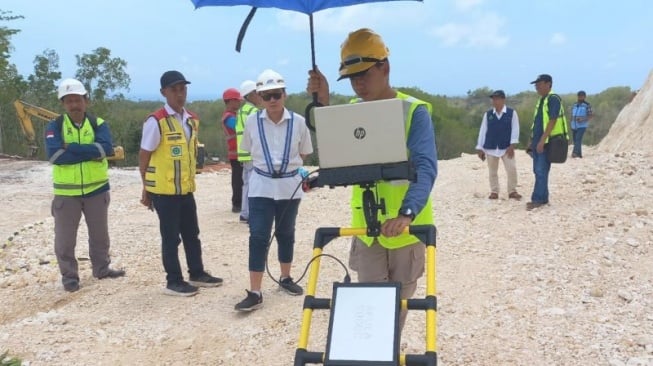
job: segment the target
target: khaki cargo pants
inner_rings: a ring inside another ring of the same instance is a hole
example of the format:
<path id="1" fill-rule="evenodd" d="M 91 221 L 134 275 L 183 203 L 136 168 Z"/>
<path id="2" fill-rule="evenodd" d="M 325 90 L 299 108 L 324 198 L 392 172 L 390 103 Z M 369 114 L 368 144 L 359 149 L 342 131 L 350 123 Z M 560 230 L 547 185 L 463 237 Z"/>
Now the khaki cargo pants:
<path id="1" fill-rule="evenodd" d="M 411 298 L 416 291 L 417 281 L 424 273 L 425 259 L 425 245 L 420 242 L 397 249 L 391 250 L 384 248 L 375 240 L 369 247 L 357 237 L 353 237 L 350 250 L 349 267 L 358 273 L 358 282 L 401 282 L 401 299 Z M 400 329 L 403 329 L 408 311 L 402 311 L 400 317 Z"/>
<path id="2" fill-rule="evenodd" d="M 110 193 L 108 191 L 89 197 L 54 196 L 51 209 L 55 224 L 55 252 L 62 278 L 64 284 L 71 281 L 79 281 L 78 264 L 75 254 L 78 227 L 83 213 L 88 230 L 89 257 L 91 261 L 94 277 L 101 277 L 108 272 L 110 263 L 109 252 L 110 242 L 108 230 L 108 209 L 110 201 Z"/>

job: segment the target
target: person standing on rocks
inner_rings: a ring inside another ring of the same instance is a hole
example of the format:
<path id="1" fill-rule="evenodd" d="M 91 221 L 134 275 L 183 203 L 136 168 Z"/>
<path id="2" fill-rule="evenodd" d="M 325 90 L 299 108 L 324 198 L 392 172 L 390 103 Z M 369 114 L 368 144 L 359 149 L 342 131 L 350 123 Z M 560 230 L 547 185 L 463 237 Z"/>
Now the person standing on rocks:
<path id="1" fill-rule="evenodd" d="M 297 188 L 302 184 L 303 177 L 299 172 L 304 160 L 313 150 L 310 132 L 302 116 L 287 109 L 285 103 L 287 97 L 285 79 L 278 73 L 269 69 L 262 72 L 257 79 L 256 90 L 263 101 L 263 109 L 250 115 L 246 121 L 241 146 L 242 150 L 250 152 L 252 159 L 254 171 L 250 179 L 249 196 L 249 227 L 250 231 L 248 264 L 250 287 L 245 298 L 234 306 L 237 311 L 250 311 L 263 307 L 262 283 L 273 226 L 278 245 L 278 257 L 281 274 L 278 283 L 280 288 L 291 295 L 297 296 L 303 294 L 303 288 L 294 281 L 290 274 L 293 260 L 295 237 L 295 225 L 299 206 L 303 191 Z"/>
<path id="2" fill-rule="evenodd" d="M 499 199 L 499 187 L 498 170 L 499 160 L 502 160 L 507 176 L 507 189 L 509 199 L 520 200 L 522 196 L 516 191 L 517 181 L 517 173 L 515 157 L 515 148 L 519 141 L 519 119 L 516 111 L 506 106 L 505 101 L 506 97 L 504 90 L 496 90 L 490 96 L 493 108 L 484 113 L 481 124 L 476 149 L 480 160 L 487 160 L 491 193 L 488 199 Z"/>
<path id="3" fill-rule="evenodd" d="M 79 291 L 78 263 L 75 254 L 78 227 L 83 213 L 88 229 L 89 256 L 91 261 L 93 276 L 99 279 L 123 277 L 126 271 L 110 268 L 110 239 L 108 229 L 108 209 L 110 201 L 110 191 L 107 156 L 113 155 L 112 139 L 108 124 L 103 119 L 87 114 L 88 93 L 85 87 L 80 81 L 73 79 L 63 79 L 58 88 L 58 97 L 66 113 L 49 122 L 45 130 L 45 143 L 47 156 L 53 168 L 54 197 L 51 209 L 54 220 L 55 237 L 54 239 L 55 253 L 62 278 L 63 288 L 69 292 Z"/>
<path id="4" fill-rule="evenodd" d="M 593 118 L 593 114 L 591 106 L 586 100 L 586 92 L 582 90 L 577 93 L 577 102 L 572 107 L 571 114 L 572 118 L 571 125 L 573 140 L 572 158 L 582 158 L 582 143 L 583 137 L 590 120 Z"/>
<path id="5" fill-rule="evenodd" d="M 409 158 L 416 169 L 417 181 L 407 183 L 376 182 L 377 199 L 385 201 L 387 214 L 379 217 L 381 221 L 381 235 L 377 237 L 359 236 L 353 238 L 350 251 L 349 266 L 356 271 L 360 282 L 401 282 L 401 299 L 411 298 L 417 289 L 417 280 L 424 274 L 425 258 L 425 245 L 415 236 L 403 233 L 404 229 L 411 224 L 426 225 L 434 223 L 430 194 L 437 176 L 437 153 L 433 123 L 431 117 L 432 106 L 428 103 L 393 89 L 390 84 L 390 70 L 389 51 L 380 35 L 369 29 L 363 28 L 350 33 L 341 47 L 340 79 L 349 79 L 352 88 L 361 102 L 398 98 L 404 101 L 406 111 L 410 111 L 406 118 L 407 133 L 406 147 L 409 153 Z M 317 93 L 319 103 L 329 106 L 329 85 L 323 74 L 317 69 L 309 71 L 307 90 L 308 94 Z M 351 204 L 353 227 L 366 227 L 362 198 L 362 187 L 353 186 Z M 407 312 L 402 310 L 400 320 L 401 328 L 405 323 Z"/>
<path id="6" fill-rule="evenodd" d="M 223 100 L 225 107 L 221 120 L 221 124 L 226 140 L 228 152 L 228 158 L 231 168 L 231 181 L 232 195 L 231 200 L 233 213 L 240 213 L 242 208 L 243 167 L 242 163 L 238 159 L 237 134 L 236 130 L 237 120 L 237 113 L 241 105 L 243 99 L 239 91 L 234 88 L 228 88 L 223 93 Z"/>
<path id="7" fill-rule="evenodd" d="M 550 136 L 555 135 L 564 134 L 566 130 L 564 125 L 566 122 L 564 118 L 564 110 L 560 96 L 552 92 L 552 77 L 547 74 L 541 74 L 530 84 L 534 84 L 537 92 L 540 97 L 535 107 L 534 118 L 529 146 L 527 150 L 531 155 L 533 159 L 533 170 L 535 177 L 535 181 L 531 199 L 526 206 L 527 210 L 531 210 L 545 205 L 549 203 L 548 179 L 551 165 L 546 153 L 545 147 Z"/>
<path id="8" fill-rule="evenodd" d="M 244 101 L 239 109 L 237 113 L 236 128 L 235 127 L 238 153 L 238 160 L 242 165 L 242 182 L 243 180 L 242 191 L 241 210 L 239 220 L 244 223 L 248 223 L 249 217 L 248 197 L 249 189 L 249 180 L 254 168 L 253 165 L 251 155 L 249 152 L 242 150 L 241 146 L 245 123 L 249 115 L 257 112 L 262 106 L 262 101 L 256 90 L 256 82 L 250 80 L 246 80 L 241 83 L 239 91 Z"/>
<path id="9" fill-rule="evenodd" d="M 194 197 L 198 141 L 197 137 L 199 124 L 198 116 L 184 108 L 187 95 L 187 84 L 191 83 L 178 71 L 167 71 L 160 77 L 161 93 L 166 98 L 166 104 L 147 118 L 144 123 L 139 156 L 139 169 L 143 185 L 141 204 L 156 211 L 158 216 L 161 238 L 163 266 L 167 274 L 167 283 L 164 293 L 175 296 L 192 296 L 198 292 L 198 287 L 214 287 L 222 285 L 223 280 L 206 272 L 203 265 L 196 204 Z M 189 274 L 189 282 L 184 281 L 178 256 L 178 247 L 182 240 Z"/>

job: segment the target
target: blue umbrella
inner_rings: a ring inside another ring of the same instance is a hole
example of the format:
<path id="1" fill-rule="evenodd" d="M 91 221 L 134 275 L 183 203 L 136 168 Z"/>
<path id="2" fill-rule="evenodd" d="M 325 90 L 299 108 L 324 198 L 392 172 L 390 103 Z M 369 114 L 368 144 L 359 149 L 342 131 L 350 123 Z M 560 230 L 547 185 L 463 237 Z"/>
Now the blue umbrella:
<path id="1" fill-rule="evenodd" d="M 311 49 L 312 67 L 314 71 L 316 69 L 314 37 L 313 13 L 326 9 L 366 3 L 393 1 L 402 1 L 400 0 L 190 0 L 197 8 L 211 6 L 228 6 L 247 5 L 252 7 L 243 24 L 238 35 L 236 46 L 236 51 L 240 52 L 243 38 L 247 28 L 257 9 L 258 8 L 276 8 L 280 9 L 300 12 L 309 15 L 309 21 Z M 308 117 L 311 108 L 320 104 L 317 101 L 317 93 L 313 94 L 313 103 L 307 106 L 306 111 L 306 116 Z M 311 127 L 309 120 L 307 119 L 307 124 Z M 407 0 L 410 1 L 424 1 L 422 0 Z"/>

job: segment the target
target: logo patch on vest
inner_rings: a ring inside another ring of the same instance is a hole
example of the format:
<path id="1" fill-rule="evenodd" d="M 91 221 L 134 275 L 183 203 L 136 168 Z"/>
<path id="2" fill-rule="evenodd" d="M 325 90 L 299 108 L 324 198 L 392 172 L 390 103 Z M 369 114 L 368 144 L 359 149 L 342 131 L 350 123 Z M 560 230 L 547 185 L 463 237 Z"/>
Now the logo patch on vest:
<path id="1" fill-rule="evenodd" d="M 171 157 L 181 157 L 182 155 L 182 147 L 177 145 L 173 146 L 171 146 Z"/>

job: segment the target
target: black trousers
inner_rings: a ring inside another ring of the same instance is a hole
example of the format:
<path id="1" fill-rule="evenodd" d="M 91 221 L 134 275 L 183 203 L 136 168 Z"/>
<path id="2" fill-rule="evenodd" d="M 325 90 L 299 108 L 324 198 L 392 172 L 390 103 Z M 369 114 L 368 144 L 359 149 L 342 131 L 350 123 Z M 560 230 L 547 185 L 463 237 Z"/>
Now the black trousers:
<path id="1" fill-rule="evenodd" d="M 162 259 L 164 268 L 167 274 L 167 284 L 177 283 L 184 280 L 178 255 L 178 246 L 183 240 L 183 246 L 190 276 L 199 276 L 203 274 L 204 270 L 202 259 L 202 252 L 200 240 L 196 206 L 193 193 L 183 195 L 164 195 L 150 194 L 155 209 L 159 218 L 162 244 Z"/>
<path id="2" fill-rule="evenodd" d="M 242 196 L 243 178 L 242 180 L 243 172 L 243 168 L 242 163 L 237 160 L 230 160 L 232 174 L 231 172 L 232 197 L 231 199 L 232 203 L 232 206 L 240 209 L 242 205 Z"/>

